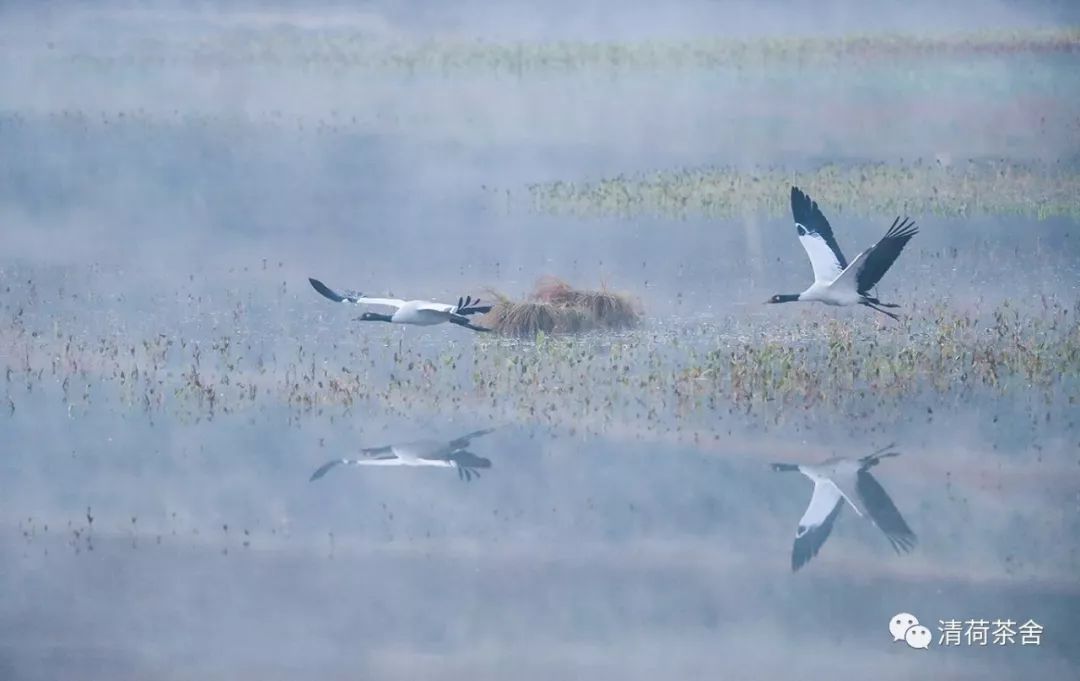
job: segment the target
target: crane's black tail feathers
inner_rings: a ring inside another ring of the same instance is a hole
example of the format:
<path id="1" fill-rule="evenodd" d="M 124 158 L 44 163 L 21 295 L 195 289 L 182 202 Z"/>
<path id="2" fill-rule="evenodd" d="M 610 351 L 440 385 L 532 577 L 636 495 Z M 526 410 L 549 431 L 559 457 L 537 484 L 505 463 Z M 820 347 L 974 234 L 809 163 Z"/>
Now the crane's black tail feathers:
<path id="1" fill-rule="evenodd" d="M 481 299 L 472 299 L 470 295 L 463 298 L 460 297 L 454 312 L 459 315 L 466 316 L 477 314 L 485 314 L 491 311 L 492 306 L 488 305 L 479 305 Z"/>
<path id="2" fill-rule="evenodd" d="M 890 451 L 895 447 L 895 443 L 893 443 L 859 459 L 859 463 L 863 464 L 865 470 L 879 464 L 880 459 L 890 457 L 899 456 L 901 452 L 895 451 Z"/>

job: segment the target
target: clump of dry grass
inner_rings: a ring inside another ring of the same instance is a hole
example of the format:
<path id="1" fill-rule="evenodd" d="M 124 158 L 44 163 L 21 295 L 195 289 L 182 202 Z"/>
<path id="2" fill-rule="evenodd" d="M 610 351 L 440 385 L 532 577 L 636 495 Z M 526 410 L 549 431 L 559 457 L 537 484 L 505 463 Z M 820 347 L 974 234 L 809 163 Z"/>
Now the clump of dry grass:
<path id="1" fill-rule="evenodd" d="M 604 287 L 598 290 L 576 289 L 560 278 L 548 276 L 539 279 L 525 301 L 515 301 L 497 291 L 490 291 L 496 301 L 489 313 L 485 315 L 480 324 L 504 335 L 520 337 L 534 337 L 540 332 L 552 334 L 579 333 L 595 330 L 610 330 L 630 328 L 639 322 L 641 315 L 639 303 L 628 295 L 611 291 Z"/>

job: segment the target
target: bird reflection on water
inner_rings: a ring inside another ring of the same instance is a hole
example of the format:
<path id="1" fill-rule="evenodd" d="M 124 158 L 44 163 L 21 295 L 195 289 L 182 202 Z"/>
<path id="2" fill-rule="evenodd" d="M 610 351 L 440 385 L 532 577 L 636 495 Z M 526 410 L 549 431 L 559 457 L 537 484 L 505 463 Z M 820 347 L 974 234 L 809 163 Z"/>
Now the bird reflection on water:
<path id="1" fill-rule="evenodd" d="M 479 469 L 489 469 L 492 465 L 490 459 L 476 455 L 466 449 L 473 439 L 492 433 L 494 429 L 486 429 L 472 432 L 449 441 L 426 439 L 361 449 L 360 453 L 364 458 L 352 459 L 344 458 L 331 460 L 318 468 L 310 477 L 310 482 L 321 478 L 338 465 L 363 466 L 393 466 L 453 468 L 457 470 L 459 478 L 465 481 L 471 481 L 473 477 L 480 477 Z"/>

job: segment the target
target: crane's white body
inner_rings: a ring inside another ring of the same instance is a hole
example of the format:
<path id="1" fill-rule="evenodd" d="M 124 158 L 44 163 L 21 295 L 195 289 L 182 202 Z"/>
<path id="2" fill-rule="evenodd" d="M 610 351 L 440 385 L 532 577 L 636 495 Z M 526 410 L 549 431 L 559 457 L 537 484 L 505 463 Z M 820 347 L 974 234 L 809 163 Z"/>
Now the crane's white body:
<path id="1" fill-rule="evenodd" d="M 865 298 L 857 289 L 857 274 L 865 262 L 868 255 L 874 250 L 875 245 L 861 252 L 847 267 L 842 267 L 836 255 L 824 240 L 811 233 L 799 235 L 800 242 L 810 258 L 815 280 L 806 290 L 799 294 L 799 301 L 812 301 L 837 306 L 859 305 Z M 801 225 L 796 223 L 797 228 L 806 229 Z"/>
<path id="2" fill-rule="evenodd" d="M 856 478 L 861 466 L 856 459 L 833 459 L 817 465 L 801 464 L 797 469 L 814 483 L 814 489 L 809 506 L 800 522 L 800 526 L 820 525 L 839 499 L 843 499 L 861 517 L 863 512 L 856 500 L 858 498 L 855 492 Z"/>
<path id="3" fill-rule="evenodd" d="M 445 442 L 440 442 L 432 440 L 421 440 L 413 442 L 397 444 L 388 446 L 390 451 L 375 458 L 361 459 L 354 461 L 352 465 L 365 466 L 403 466 L 420 467 L 424 466 L 435 467 L 456 467 L 458 463 L 447 457 L 455 451 Z"/>
<path id="4" fill-rule="evenodd" d="M 428 301 L 415 300 L 411 301 L 402 301 L 395 311 L 390 315 L 393 323 L 423 326 L 430 326 L 448 322 L 454 310 L 453 306 L 446 304 L 435 303 Z M 372 302 L 373 305 L 391 305 L 390 303 Z"/>
<path id="5" fill-rule="evenodd" d="M 799 294 L 799 301 L 820 302 L 828 305 L 843 306 L 858 304 L 862 298 L 853 290 L 846 290 L 841 286 L 837 286 L 835 281 L 826 283 L 815 281 L 811 286 Z"/>

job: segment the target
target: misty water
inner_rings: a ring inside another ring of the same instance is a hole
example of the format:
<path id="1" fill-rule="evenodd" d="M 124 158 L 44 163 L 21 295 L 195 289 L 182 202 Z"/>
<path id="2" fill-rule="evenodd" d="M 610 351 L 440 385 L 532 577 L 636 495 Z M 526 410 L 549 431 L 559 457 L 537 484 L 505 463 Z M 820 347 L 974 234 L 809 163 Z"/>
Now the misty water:
<path id="1" fill-rule="evenodd" d="M 821 74 L 803 61 L 722 70 L 682 64 L 644 71 L 566 66 L 524 75 L 496 63 L 409 70 L 297 56 L 384 32 L 404 44 L 444 34 L 499 40 L 631 40 L 702 35 L 693 18 L 723 24 L 720 10 L 688 5 L 685 14 L 635 9 L 609 25 L 587 13 L 575 22 L 551 12 L 468 9 L 469 27 L 419 3 L 408 19 L 393 9 L 345 13 L 179 11 L 10 12 L 0 29 L 0 545 L 0 679 L 585 678 L 820 678 L 842 672 L 878 678 L 1075 677 L 1080 666 L 1080 408 L 1080 227 L 1066 214 L 915 215 L 921 230 L 880 286 L 908 318 L 897 324 L 866 309 L 762 305 L 771 294 L 803 290 L 811 273 L 787 215 L 748 212 L 739 216 L 555 215 L 534 205 L 537 187 L 713 164 L 754 172 L 1001 158 L 1075 174 L 1080 104 L 1077 51 L 874 63 L 868 70 L 840 62 Z M 452 301 L 463 295 L 522 297 L 542 275 L 632 293 L 646 312 L 640 328 L 566 338 L 508 339 L 446 325 L 420 329 L 354 321 L 360 311 L 319 298 L 306 278 L 370 294 Z M 913 552 L 898 555 L 876 526 L 847 509 L 812 562 L 792 572 L 792 539 L 813 487 L 802 475 L 773 473 L 769 464 L 862 456 L 892 443 L 898 453 L 873 471 L 919 539 Z M 887 18 L 908 34 L 931 29 L 917 9 L 859 21 L 839 2 L 829 18 L 759 9 L 705 35 L 756 37 L 878 32 Z M 416 439 L 446 442 L 488 428 L 464 447 L 478 467 L 339 465 L 311 480 L 324 463 Z M 938 646 L 938 620 L 1033 620 L 1044 628 L 1040 645 Z M 1075 9 L 1049 2 L 1027 12 L 1002 5 L 973 19 L 941 8 L 935 32 L 1076 25 Z M 849 256 L 878 239 L 903 204 L 876 211 L 854 203 L 824 208 Z M 886 624 L 896 612 L 913 612 L 935 635 L 929 651 L 894 642 Z M 908 347 L 926 364 L 904 364 Z"/>

